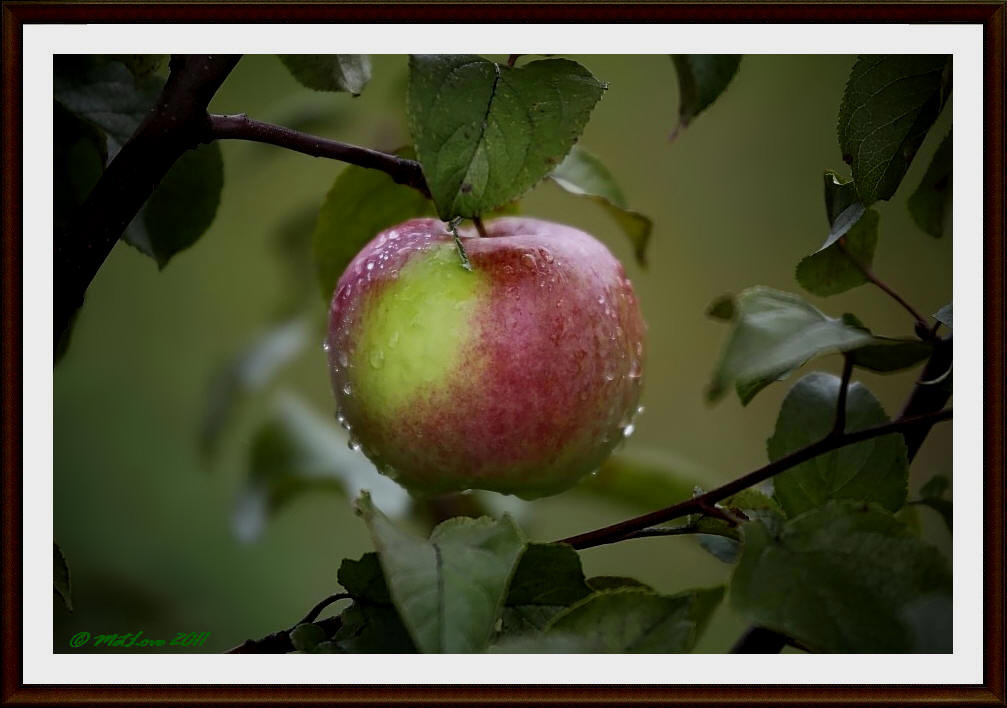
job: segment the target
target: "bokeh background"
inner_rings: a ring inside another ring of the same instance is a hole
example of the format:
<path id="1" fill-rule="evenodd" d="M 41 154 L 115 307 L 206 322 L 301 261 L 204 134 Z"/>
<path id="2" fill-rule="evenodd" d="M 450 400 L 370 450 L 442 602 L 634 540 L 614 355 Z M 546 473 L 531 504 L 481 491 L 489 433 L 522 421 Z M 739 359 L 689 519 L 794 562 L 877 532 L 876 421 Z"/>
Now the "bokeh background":
<path id="1" fill-rule="evenodd" d="M 342 165 L 258 144 L 225 142 L 225 187 L 215 222 L 202 239 L 159 271 L 153 261 L 120 242 L 91 285 L 67 355 L 54 371 L 54 536 L 71 564 L 74 612 L 54 598 L 54 651 L 70 651 L 68 638 L 78 631 L 172 637 L 177 632 L 210 632 L 202 651 L 219 651 L 290 625 L 322 597 L 336 591 L 339 561 L 371 550 L 370 539 L 344 494 L 319 491 L 296 496 L 254 530 L 244 518 L 251 438 L 277 401 L 301 396 L 338 434 L 321 343 L 325 309 L 304 257 L 315 214 Z M 603 240 L 627 267 L 649 324 L 649 350 L 641 418 L 622 452 L 652 460 L 683 484 L 710 487 L 766 462 L 765 442 L 790 381 L 767 388 L 745 409 L 733 395 L 711 408 L 702 395 L 728 329 L 703 315 L 714 297 L 758 283 L 800 293 L 793 271 L 799 259 L 817 248 L 827 231 L 821 184 L 824 169 L 844 170 L 835 135 L 836 113 L 853 56 L 749 56 L 725 94 L 671 144 L 667 138 L 677 118 L 678 93 L 673 66 L 666 56 L 575 56 L 609 87 L 581 139 L 616 175 L 632 207 L 654 218 L 649 269 L 636 266 L 628 243 L 602 209 L 543 183 L 522 201 L 525 213 L 578 226 Z M 405 118 L 406 56 L 375 56 L 373 79 L 360 97 L 309 91 L 298 85 L 274 56 L 245 56 L 210 106 L 214 112 L 239 113 L 371 147 L 394 149 L 408 142 Z M 910 220 L 904 204 L 950 124 L 947 107 L 892 202 L 879 204 L 882 230 L 874 269 L 924 313 L 934 312 L 951 297 L 951 240 L 926 237 Z M 308 347 L 266 385 L 244 397 L 212 457 L 200 449 L 200 435 L 215 374 L 302 298 L 308 298 Z M 665 592 L 724 583 L 732 569 L 704 552 L 690 536 L 636 540 L 581 553 L 588 575 L 631 575 Z M 531 540 L 553 540 L 648 510 L 577 489 L 532 503 L 488 494 L 478 497 L 492 511 L 510 510 Z M 827 300 L 806 296 L 829 315 L 854 312 L 879 334 L 906 335 L 913 331 L 907 314 L 877 289 L 866 286 Z M 952 474 L 950 425 L 934 430 L 912 468 L 911 492 L 935 473 Z M 746 626 L 724 603 L 697 650 L 726 651 Z M 889 376 L 857 374 L 895 415 L 917 371 Z M 935 514 L 922 508 L 917 518 L 926 538 L 950 554 L 950 538 Z M 361 456 L 338 455 L 362 480 L 382 483 Z M 814 361 L 813 368 L 839 372 L 839 356 Z M 412 513 L 403 522 L 425 532 L 430 520 Z"/>

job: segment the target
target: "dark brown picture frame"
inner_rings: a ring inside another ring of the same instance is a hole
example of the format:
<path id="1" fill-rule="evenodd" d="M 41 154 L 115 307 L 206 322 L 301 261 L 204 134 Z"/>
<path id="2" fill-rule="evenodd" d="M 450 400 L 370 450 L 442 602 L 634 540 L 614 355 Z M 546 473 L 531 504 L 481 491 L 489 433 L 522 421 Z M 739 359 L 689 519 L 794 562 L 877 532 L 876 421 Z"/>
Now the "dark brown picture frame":
<path id="1" fill-rule="evenodd" d="M 0 697 L 4 704 L 186 702 L 201 703 L 462 703 L 503 702 L 716 704 L 749 703 L 1005 705 L 1004 646 L 1004 188 L 1004 34 L 1007 9 L 1002 1 L 958 3 L 682 3 L 678 4 L 452 3 L 429 4 L 178 2 L 160 4 L 131 2 L 2 2 L 2 131 L 3 135 L 2 204 L 2 464 L 2 685 Z M 963 23 L 983 25 L 984 87 L 984 389 L 984 595 L 983 684 L 975 686 L 952 685 L 876 686 L 826 685 L 772 685 L 476 686 L 269 686 L 235 685 L 205 686 L 23 685 L 22 680 L 22 473 L 22 399 L 26 383 L 22 379 L 22 182 L 22 31 L 25 24 L 99 22 L 271 23 L 382 22 L 723 23 Z"/>

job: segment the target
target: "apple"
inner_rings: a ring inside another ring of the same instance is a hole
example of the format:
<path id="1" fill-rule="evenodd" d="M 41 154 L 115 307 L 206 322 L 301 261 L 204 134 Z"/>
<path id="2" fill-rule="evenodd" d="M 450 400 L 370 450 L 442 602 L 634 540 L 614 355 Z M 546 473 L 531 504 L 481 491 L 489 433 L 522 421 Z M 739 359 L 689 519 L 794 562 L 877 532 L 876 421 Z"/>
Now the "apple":
<path id="1" fill-rule="evenodd" d="M 352 261 L 339 280 L 331 304 L 326 348 L 339 420 L 351 435 L 350 446 L 362 450 L 378 469 L 414 493 L 425 495 L 482 488 L 529 499 L 561 492 L 598 467 L 625 435 L 631 434 L 642 382 L 646 328 L 631 284 L 618 260 L 597 239 L 575 228 L 536 219 L 512 217 L 486 223 L 486 237 L 458 230 L 472 269 L 465 269 L 451 234 L 443 222 L 430 218 L 410 220 L 379 233 Z"/>

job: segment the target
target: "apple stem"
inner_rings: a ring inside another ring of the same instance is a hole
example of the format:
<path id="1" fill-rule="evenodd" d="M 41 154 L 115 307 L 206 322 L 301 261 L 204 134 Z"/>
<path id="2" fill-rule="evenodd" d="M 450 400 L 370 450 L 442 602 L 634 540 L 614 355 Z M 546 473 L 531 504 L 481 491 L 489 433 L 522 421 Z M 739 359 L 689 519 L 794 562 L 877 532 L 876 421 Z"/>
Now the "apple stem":
<path id="1" fill-rule="evenodd" d="M 457 225 L 461 219 L 458 217 L 447 223 L 447 226 L 453 236 L 454 242 L 459 254 L 461 265 L 465 270 L 472 271 L 472 267 L 457 230 Z"/>

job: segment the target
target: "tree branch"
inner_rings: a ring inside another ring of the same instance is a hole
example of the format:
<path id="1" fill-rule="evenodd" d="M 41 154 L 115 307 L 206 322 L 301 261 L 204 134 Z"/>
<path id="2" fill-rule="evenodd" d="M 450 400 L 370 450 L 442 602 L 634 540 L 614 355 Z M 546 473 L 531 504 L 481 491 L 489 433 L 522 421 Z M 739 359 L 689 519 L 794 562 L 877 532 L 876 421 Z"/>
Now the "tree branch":
<path id="1" fill-rule="evenodd" d="M 753 486 L 795 466 L 827 452 L 869 439 L 893 433 L 902 433 L 921 426 L 928 428 L 938 422 L 951 419 L 952 411 L 948 409 L 933 413 L 900 419 L 891 422 L 839 435 L 828 435 L 821 440 L 798 450 L 710 491 L 674 505 L 605 527 L 563 539 L 557 542 L 569 544 L 578 550 L 621 541 L 634 532 L 697 512 L 749 487 Z"/>
<path id="2" fill-rule="evenodd" d="M 70 232 L 54 234 L 54 346 L 58 346 L 72 319 L 82 304 L 88 287 L 121 235 L 171 167 L 183 153 L 199 144 L 209 102 L 240 59 L 240 55 L 177 55 L 172 57 L 169 76 L 153 108 L 108 166 L 80 208 Z"/>
<path id="3" fill-rule="evenodd" d="M 860 262 L 849 253 L 843 244 L 841 239 L 836 245 L 839 249 L 869 281 L 888 295 L 898 303 L 913 316 L 918 326 L 917 333 L 921 332 L 930 333 L 926 319 L 920 313 L 892 288 L 874 274 L 871 268 Z"/>
<path id="4" fill-rule="evenodd" d="M 206 142 L 217 139 L 236 139 L 269 144 L 312 156 L 338 160 L 362 167 L 384 171 L 396 182 L 416 189 L 429 198 L 430 194 L 419 162 L 394 155 L 301 132 L 285 127 L 252 119 L 244 114 L 232 115 L 209 115 L 208 129 L 203 138 Z"/>
<path id="5" fill-rule="evenodd" d="M 840 435 L 845 431 L 846 425 L 848 391 L 852 375 L 853 365 L 852 357 L 848 354 L 844 354 L 844 362 L 841 381 L 841 385 L 837 399 L 837 403 L 834 426 L 833 425 L 832 435 Z"/>

